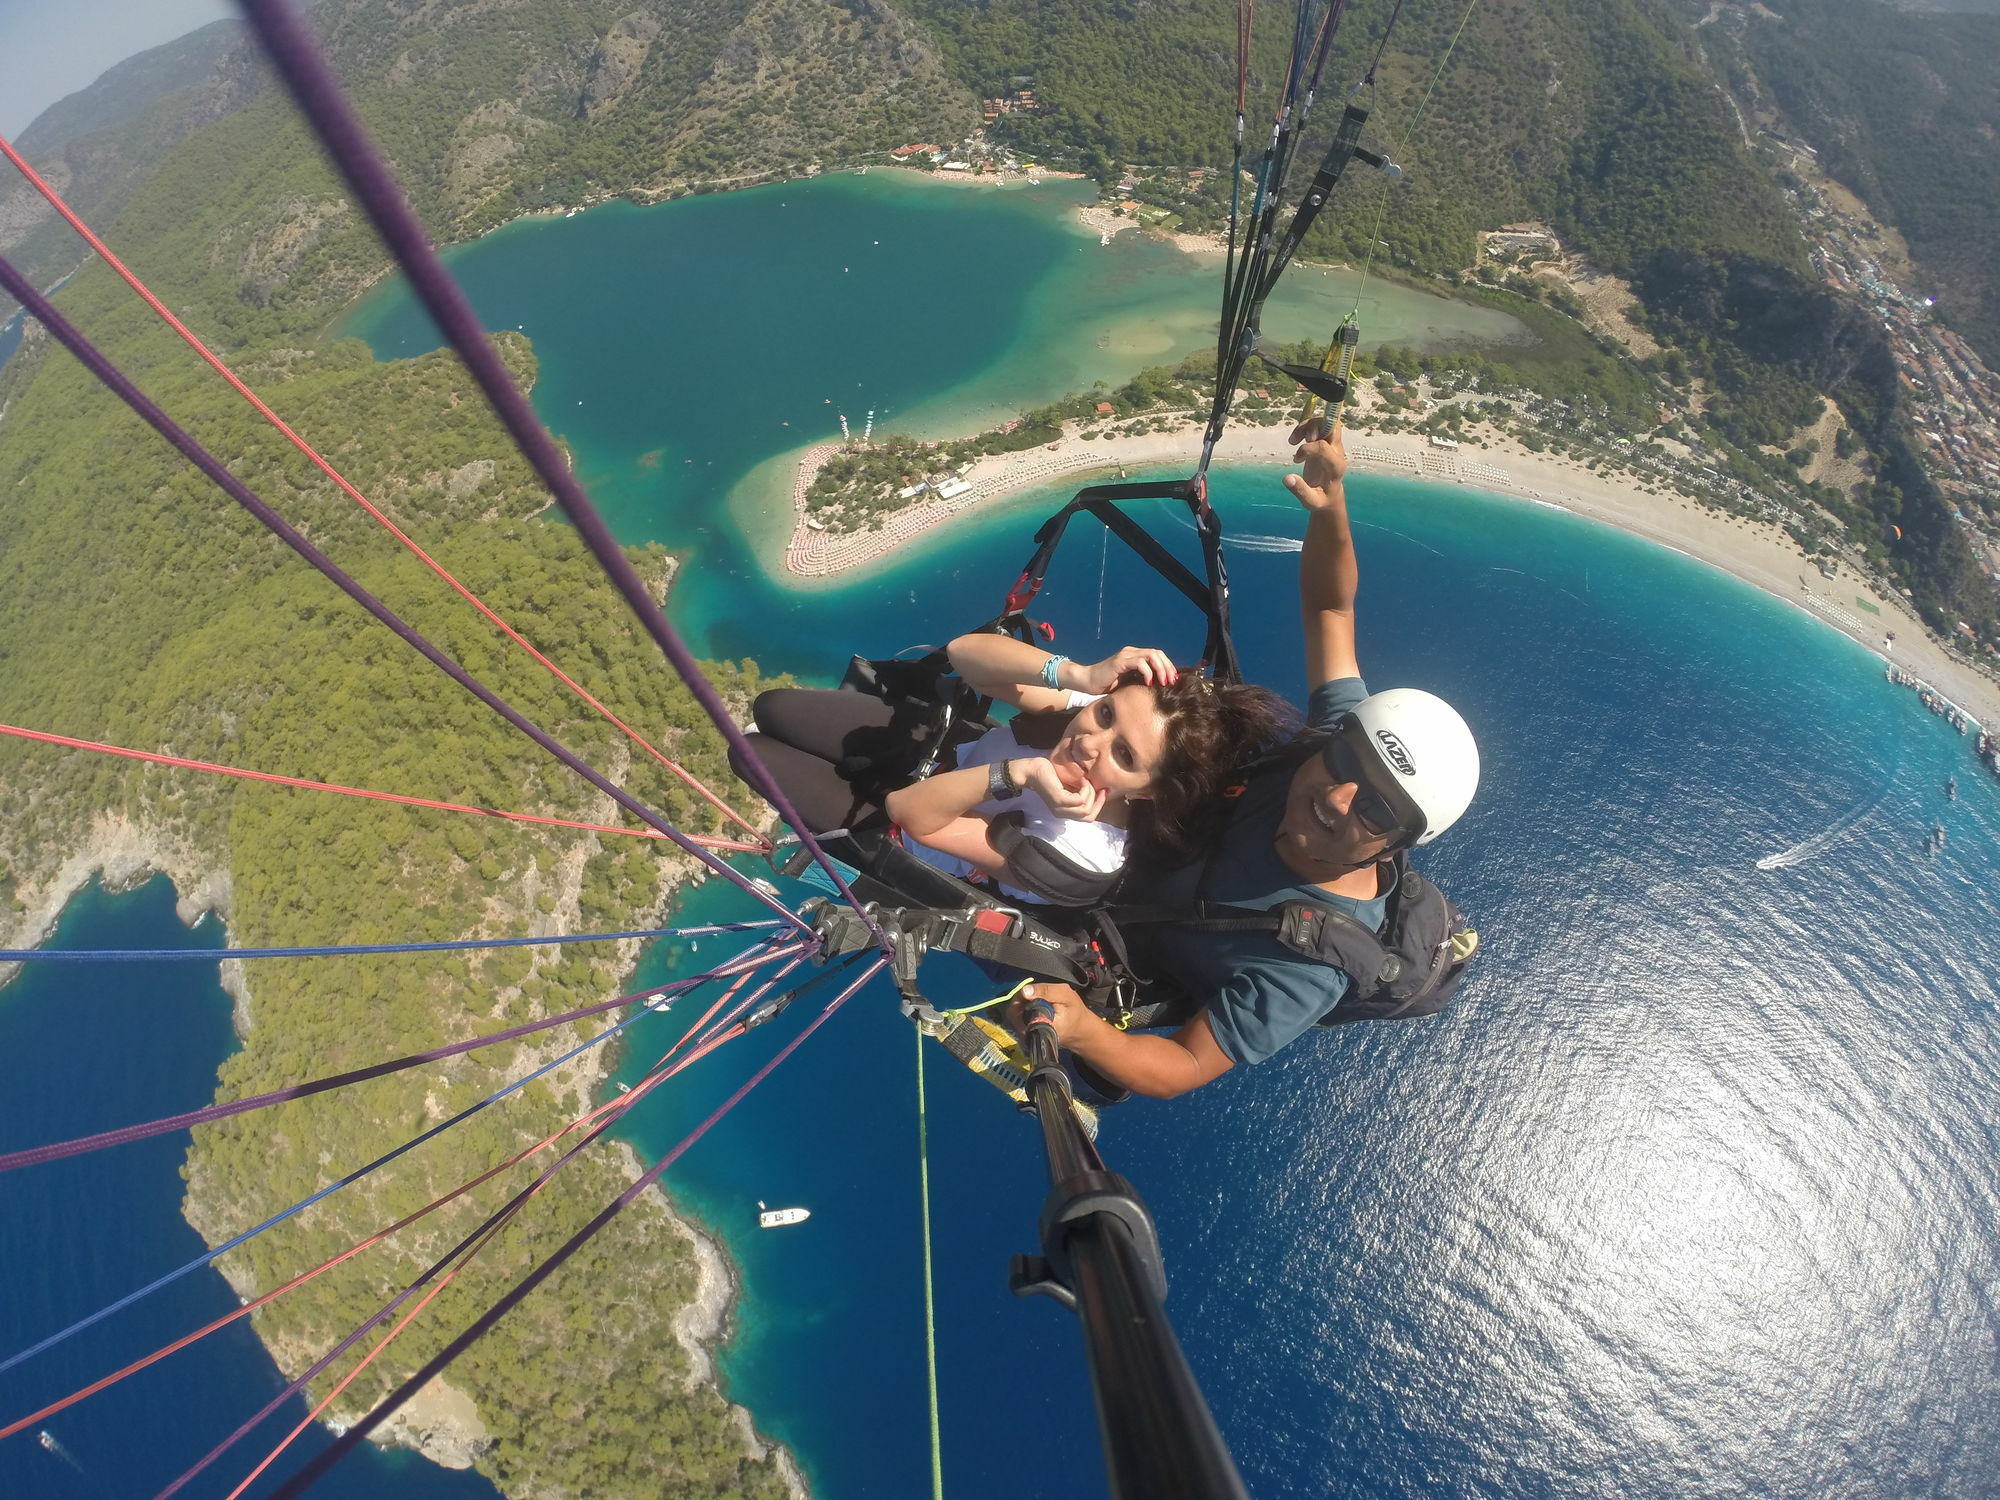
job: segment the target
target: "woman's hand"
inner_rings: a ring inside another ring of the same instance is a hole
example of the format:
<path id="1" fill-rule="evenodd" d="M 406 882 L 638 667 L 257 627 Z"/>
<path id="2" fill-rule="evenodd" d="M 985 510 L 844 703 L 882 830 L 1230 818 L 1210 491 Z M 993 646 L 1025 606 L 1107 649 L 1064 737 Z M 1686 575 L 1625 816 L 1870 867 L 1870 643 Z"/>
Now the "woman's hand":
<path id="1" fill-rule="evenodd" d="M 1348 463 L 1339 422 L 1316 417 L 1297 425 L 1289 440 L 1298 446 L 1293 459 L 1303 465 L 1303 474 L 1285 476 L 1285 485 L 1308 510 L 1325 509 L 1344 499 L 1344 493 L 1340 493 Z"/>
<path id="2" fill-rule="evenodd" d="M 1008 772 L 1015 785 L 1035 791 L 1056 815 L 1079 821 L 1095 821 L 1102 813 L 1106 799 L 1105 792 L 1091 783 L 1075 767 L 1059 767 L 1046 757 L 1016 759 L 1008 763 Z"/>
<path id="3" fill-rule="evenodd" d="M 1064 685 L 1074 691 L 1098 695 L 1110 692 L 1129 674 L 1135 674 L 1139 681 L 1151 685 L 1171 684 L 1177 680 L 1178 670 L 1168 656 L 1158 649 L 1127 646 L 1102 661 L 1093 664 L 1065 663 L 1071 669 L 1061 675 L 1069 679 Z"/>

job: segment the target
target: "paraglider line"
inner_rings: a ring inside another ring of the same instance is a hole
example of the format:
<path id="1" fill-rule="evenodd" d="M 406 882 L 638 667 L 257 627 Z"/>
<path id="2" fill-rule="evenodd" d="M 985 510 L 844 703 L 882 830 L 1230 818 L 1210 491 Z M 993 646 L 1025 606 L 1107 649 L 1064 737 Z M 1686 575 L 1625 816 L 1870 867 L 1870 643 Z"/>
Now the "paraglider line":
<path id="1" fill-rule="evenodd" d="M 417 558 L 563 684 L 694 791 L 759 841 L 750 847 L 766 853 L 771 846 L 751 824 L 677 762 L 669 758 L 567 674 L 430 555 L 289 426 L 140 281 L 2 135 L 0 152 L 112 269 L 217 373 L 282 435 Z"/>
<path id="2" fill-rule="evenodd" d="M 0 256 L 0 287 L 8 292 L 107 387 L 219 487 L 297 554 L 413 649 L 548 752 L 641 821 L 661 831 L 678 846 L 804 931 L 811 931 L 808 924 L 621 787 L 611 781 L 485 685 L 382 602 L 291 525 L 173 421 L 56 310 L 46 297 L 9 261 Z"/>
<path id="3" fill-rule="evenodd" d="M 712 978 L 731 976 L 775 959 L 806 953 L 807 945 L 794 943 L 744 960 L 738 959 L 700 975 L 588 1005 L 551 1017 L 351 1071 L 148 1122 L 0 1155 L 0 1173 L 84 1154 L 228 1118 L 384 1076 L 546 1030 L 648 1000 L 675 996 Z M 1 1373 L 15 1361 L 0 1362 Z"/>
<path id="4" fill-rule="evenodd" d="M 647 940 L 666 937 L 696 937 L 728 932 L 767 930 L 780 925 L 774 921 L 548 936 L 340 946 L 149 950 L 104 950 L 0 949 L 0 962 L 131 962 L 213 961 L 303 957 L 356 956 L 442 951 L 479 950 L 571 944 L 598 941 Z"/>
<path id="5" fill-rule="evenodd" d="M 497 353 L 476 312 L 438 256 L 426 232 L 305 29 L 298 11 L 285 0 L 243 0 L 244 12 L 270 58 L 435 323 L 453 345 L 495 411 L 605 573 L 706 712 L 753 786 L 769 801 L 888 953 L 893 946 L 874 916 L 867 911 L 769 771 L 611 533 Z"/>
<path id="6" fill-rule="evenodd" d="M 544 1149 L 571 1132 L 588 1125 L 604 1113 L 630 1102 L 629 1094 L 601 1103 L 550 1135 L 327 1260 L 241 1306 L 108 1375 L 0 1429 L 0 1441 L 26 1429 L 209 1335 L 368 1249 Z M 750 994 L 742 1005 L 753 1004 L 797 965 L 796 957 Z M 558 1066 L 586 1048 L 607 1040 L 637 1020 L 636 1015 L 548 1065 Z M 719 1042 L 712 1036 L 701 1043 L 689 1062 L 713 1049 Z M 662 1067 L 686 1040 L 684 1035 L 653 1067 Z M 830 977 L 824 974 L 800 987 L 801 991 Z M 516 1084 L 516 1088 L 549 1070 L 545 1068 Z"/>
<path id="7" fill-rule="evenodd" d="M 662 1177 L 672 1165 L 842 1007 L 856 993 L 886 967 L 887 959 L 876 958 L 788 1043 L 657 1162 L 425 1364 L 274 1493 L 272 1500 L 294 1500 L 397 1410 L 544 1281 L 619 1212 Z"/>

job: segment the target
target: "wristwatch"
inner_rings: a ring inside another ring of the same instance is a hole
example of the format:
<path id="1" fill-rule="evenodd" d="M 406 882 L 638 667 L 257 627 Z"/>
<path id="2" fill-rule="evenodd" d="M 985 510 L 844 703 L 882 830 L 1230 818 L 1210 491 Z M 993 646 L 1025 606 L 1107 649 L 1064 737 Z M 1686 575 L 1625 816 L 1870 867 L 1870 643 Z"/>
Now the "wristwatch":
<path id="1" fill-rule="evenodd" d="M 1022 789 L 1013 784 L 1008 769 L 1008 762 L 1004 759 L 991 763 L 989 768 L 988 787 L 988 800 L 1006 800 L 1020 797 Z"/>

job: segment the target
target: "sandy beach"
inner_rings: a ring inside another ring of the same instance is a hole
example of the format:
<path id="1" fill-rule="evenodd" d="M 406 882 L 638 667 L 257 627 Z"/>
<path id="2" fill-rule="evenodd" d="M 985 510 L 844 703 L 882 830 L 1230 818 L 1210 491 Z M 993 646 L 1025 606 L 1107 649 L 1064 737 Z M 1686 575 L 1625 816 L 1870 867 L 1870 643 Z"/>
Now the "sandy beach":
<path id="1" fill-rule="evenodd" d="M 1878 656 L 1915 675 L 1982 725 L 2000 728 L 2000 684 L 1947 653 L 1926 631 L 1903 600 L 1883 593 L 1844 564 L 1828 579 L 1777 526 L 1719 513 L 1683 496 L 1641 492 L 1637 480 L 1592 472 L 1576 459 L 1529 450 L 1510 436 L 1485 427 L 1455 449 L 1441 449 L 1420 435 L 1350 431 L 1346 441 L 1353 472 L 1409 477 L 1550 504 L 1609 525 L 1717 567 L 1841 631 Z M 890 516 L 879 530 L 835 535 L 806 524 L 804 498 L 819 467 L 838 449 L 832 444 L 805 450 L 794 489 L 795 525 L 785 549 L 785 569 L 800 577 L 824 578 L 868 565 L 961 514 L 1057 480 L 1115 479 L 1120 470 L 1152 474 L 1192 467 L 1199 450 L 1199 429 L 1192 424 L 1171 432 L 1089 439 L 1070 433 L 1047 447 L 981 458 L 965 475 L 973 489 L 949 501 L 913 505 Z M 1217 450 L 1218 463 L 1290 463 L 1287 427 L 1232 424 Z"/>

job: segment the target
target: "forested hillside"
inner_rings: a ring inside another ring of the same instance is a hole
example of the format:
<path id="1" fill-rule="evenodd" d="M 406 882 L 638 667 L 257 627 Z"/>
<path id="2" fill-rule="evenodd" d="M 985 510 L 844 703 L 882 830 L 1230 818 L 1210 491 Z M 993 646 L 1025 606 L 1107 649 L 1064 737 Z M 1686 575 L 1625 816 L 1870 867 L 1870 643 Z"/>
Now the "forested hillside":
<path id="1" fill-rule="evenodd" d="M 13 724 L 299 776 L 601 822 L 624 820 L 292 558 L 36 333 L 0 376 L 0 716 Z M 299 428 L 443 561 L 653 740 L 746 806 L 694 701 L 635 629 L 567 529 L 537 519 L 544 497 L 450 355 L 378 366 L 359 343 L 324 340 L 327 316 L 383 266 L 380 254 L 278 99 L 256 92 L 245 104 L 184 138 L 101 227 L 119 250 Z M 182 875 L 220 869 L 233 940 L 261 945 L 643 926 L 685 866 L 654 841 L 541 830 L 147 768 L 10 740 L 0 743 L 0 911 L 17 914 L 103 819 L 130 825 Z M 458 1440 L 510 1493 L 751 1496 L 783 1492 L 777 1467 L 750 1449 L 713 1387 L 686 1388 L 688 1360 L 671 1327 L 696 1278 L 692 1253 L 650 1202 L 626 1215 L 449 1375 L 477 1417 Z M 481 678 L 649 802 L 702 831 L 715 817 L 478 620 L 280 440 L 96 264 L 61 293 L 65 310 L 244 479 Z M 613 994 L 630 952 L 569 949 L 260 968 L 251 979 L 243 1048 L 224 1067 L 224 1097 L 433 1046 Z M 190 1219 L 218 1242 L 578 1041 L 571 1027 L 545 1049 L 508 1047 L 198 1132 L 187 1166 Z M 586 1103 L 594 1071 L 572 1067 L 224 1259 L 239 1291 L 264 1290 L 553 1130 Z M 256 1315 L 257 1329 L 287 1371 L 300 1369 L 514 1189 L 505 1178 Z M 334 1412 L 352 1417 L 624 1186 L 624 1164 L 605 1153 L 581 1159 L 403 1340 L 411 1347 L 352 1387 Z M 447 157 L 461 125 L 403 48 L 379 57 L 369 108 L 406 95 L 424 102 L 381 124 L 405 163 Z M 528 31 L 449 51 L 508 79 L 549 66 L 550 34 Z M 417 171 L 427 208 L 447 201 L 451 176 Z M 746 663 L 719 673 L 738 703 L 757 681 Z M 533 353 L 514 339 L 508 353 L 522 382 L 533 380 Z M 669 559 L 654 553 L 640 564 L 663 587 Z"/>
<path id="2" fill-rule="evenodd" d="M 1372 112 L 1370 132 L 1408 172 L 1401 182 L 1351 171 L 1305 253 L 1453 275 L 1474 263 L 1476 232 L 1525 218 L 1549 221 L 1569 248 L 1630 281 L 1648 306 L 1653 333 L 1681 346 L 1670 367 L 1703 378 L 1707 422 L 1732 442 L 1781 454 L 1831 393 L 1857 414 L 1881 478 L 1834 503 L 1857 545 L 1872 547 L 1892 524 L 1906 533 L 1890 563 L 1934 628 L 2000 620 L 2000 608 L 1914 448 L 1881 328 L 1822 289 L 1776 177 L 1760 162 L 1715 69 L 1730 67 L 1733 35 L 1820 105 L 1887 216 L 1906 226 L 1934 272 L 1954 277 L 1969 328 L 2000 281 L 2000 151 L 1995 150 L 2000 48 L 1981 39 L 2000 23 L 1980 17 L 1899 17 L 1875 0 L 1787 0 L 1730 10 L 1646 0 L 1406 0 L 1373 88 L 1357 96 Z M 1232 8 L 1199 1 L 902 0 L 939 32 L 952 69 L 987 98 L 1031 78 L 1035 110 L 1006 114 L 992 127 L 1028 149 L 1072 159 L 1106 180 L 1124 163 L 1225 165 L 1235 81 Z M 1395 0 L 1364 0 L 1348 8 L 1307 160 L 1331 130 L 1339 98 L 1369 68 Z M 1261 141 L 1289 37 L 1282 13 L 1267 19 L 1256 57 L 1252 146 Z M 1191 212 L 1219 212 L 1222 176 L 1216 173 Z"/>
<path id="3" fill-rule="evenodd" d="M 188 135 L 249 101 L 267 82 L 240 25 L 220 21 L 179 40 L 141 54 L 108 70 L 95 83 L 45 110 L 12 144 L 85 216 L 101 223 L 115 217 L 158 164 Z M 0 172 L 0 251 L 38 282 L 47 285 L 80 264 L 84 247 L 11 166 Z M 14 301 L 0 292 L 0 317 L 14 310 Z"/>
<path id="4" fill-rule="evenodd" d="M 624 192 L 645 199 L 850 161 L 917 139 L 958 140 L 977 124 L 976 100 L 946 76 L 924 34 L 883 0 L 490 0 L 450 7 L 412 7 L 385 0 L 336 0 L 313 11 L 330 57 L 435 235 L 450 243 L 522 214 Z M 226 45 L 228 29 L 197 34 L 224 42 L 204 70 L 194 38 L 150 54 L 51 110 L 24 136 L 23 151 L 86 216 L 103 223 L 125 209 L 136 182 L 156 169 L 173 173 L 175 193 L 153 192 L 148 235 L 172 238 L 171 255 L 210 263 L 217 309 L 244 282 L 253 300 L 297 303 L 307 324 L 313 309 L 338 306 L 381 267 L 371 234 L 348 218 L 341 198 L 247 45 Z M 78 263 L 76 244 L 11 172 L 0 180 L 0 250 L 46 283 Z M 135 78 L 179 85 L 134 116 Z M 191 130 L 220 120 L 197 153 L 161 160 Z"/>
<path id="5" fill-rule="evenodd" d="M 1420 126 L 1412 132 L 1437 68 L 1469 8 L 1461 0 L 1407 0 L 1374 90 L 1362 93 L 1374 134 L 1410 172 L 1394 189 L 1367 175 L 1351 178 L 1308 246 L 1316 253 L 1360 258 L 1378 233 L 1398 263 L 1423 271 L 1454 270 L 1472 263 L 1474 231 L 1521 218 L 1546 217 L 1612 270 L 1630 271 L 1661 248 L 1751 253 L 1787 264 L 1803 264 L 1797 234 L 1774 187 L 1748 161 L 1730 108 L 1699 60 L 1686 25 L 1665 0 L 1488 0 L 1474 8 Z M 1063 153 L 1100 172 L 1114 163 L 1225 165 L 1235 86 L 1233 8 L 1206 0 L 1163 0 L 1137 7 L 1115 0 L 902 0 L 940 35 L 953 72 L 988 97 L 1017 77 L 1032 76 L 1039 113 L 1008 114 L 996 127 L 1034 150 Z M 1368 70 L 1394 0 L 1363 0 L 1349 8 L 1323 88 L 1322 127 L 1330 131 L 1342 96 Z M 1253 145 L 1261 143 L 1272 91 L 1282 79 L 1289 34 L 1283 9 L 1261 16 L 1256 71 L 1262 110 L 1251 117 Z"/>
<path id="6" fill-rule="evenodd" d="M 2000 365 L 2000 124 L 2000 13 L 1913 16 L 1878 0 L 1771 0 L 1767 7 L 1751 7 L 1728 33 L 1734 37 L 1757 78 L 1820 154 L 1821 164 L 1902 232 L 1938 300 L 1940 314 L 1979 348 L 1990 365 Z"/>
<path id="7" fill-rule="evenodd" d="M 43 348 L 10 377 L 0 459 L 0 718 L 42 729 L 316 779 L 595 821 L 621 819 L 266 536 L 60 354 Z M 9 740 L 0 745 L 0 891 L 26 897 L 100 816 L 134 822 L 145 842 L 227 870 L 231 937 L 240 945 L 385 941 L 640 926 L 679 865 L 651 841 L 567 834 L 159 770 Z M 243 366 L 268 398 L 451 567 L 626 717 L 717 785 L 732 786 L 712 731 L 566 530 L 531 518 L 544 499 L 448 355 L 381 368 L 354 342 L 310 353 L 259 343 L 250 327 Z M 712 1388 L 682 1393 L 687 1363 L 669 1321 L 693 1290 L 694 1262 L 653 1205 L 623 1219 L 450 1375 L 484 1424 L 483 1468 L 517 1493 L 781 1494 L 770 1464 L 753 1461 Z M 163 334 L 133 331 L 105 274 L 81 276 L 67 302 L 216 453 L 473 672 L 648 801 L 703 829 L 712 816 L 456 601 Z M 232 1097 L 488 1031 L 613 993 L 624 961 L 602 948 L 263 966 L 252 977 L 244 1047 L 224 1066 L 220 1095 Z M 188 1161 L 190 1219 L 218 1242 L 505 1083 L 559 1047 L 508 1047 L 199 1131 Z M 571 1069 L 223 1260 L 240 1292 L 264 1291 L 553 1130 L 585 1103 L 590 1073 Z M 298 1370 L 505 1198 L 505 1178 L 256 1315 L 258 1330 L 287 1370 Z M 410 1334 L 400 1361 L 359 1381 L 337 1411 L 352 1416 L 624 1186 L 619 1162 L 600 1153 L 579 1161 Z M 576 1424 L 558 1394 L 591 1391 L 591 1422 Z M 722 673 L 735 692 L 755 687 L 752 670 Z M 664 557 L 641 563 L 663 581 Z"/>

